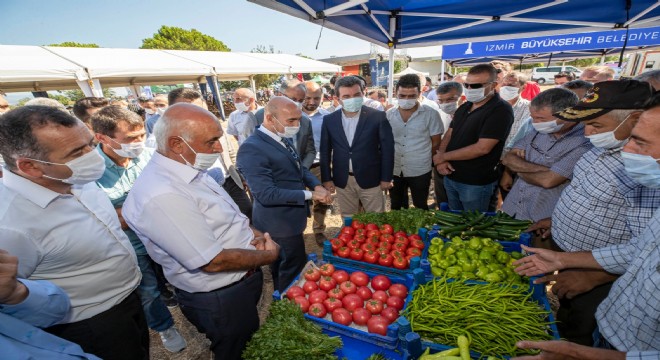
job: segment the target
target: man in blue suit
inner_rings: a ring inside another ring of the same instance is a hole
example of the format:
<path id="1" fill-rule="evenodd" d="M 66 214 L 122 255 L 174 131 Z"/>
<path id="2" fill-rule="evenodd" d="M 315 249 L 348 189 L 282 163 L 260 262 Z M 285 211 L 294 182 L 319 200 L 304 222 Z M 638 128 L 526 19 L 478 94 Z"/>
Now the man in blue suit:
<path id="1" fill-rule="evenodd" d="M 253 216 L 253 224 L 260 231 L 268 232 L 280 246 L 280 257 L 271 267 L 275 289 L 282 292 L 302 270 L 306 262 L 306 256 L 303 237 L 303 232 L 306 227 L 307 217 L 310 213 L 309 201 L 313 199 L 327 203 L 332 203 L 331 194 L 321 185 L 320 181 L 303 166 L 291 140 L 297 134 L 302 114 L 296 103 L 285 97 L 273 97 L 266 106 L 263 124 L 240 147 L 237 156 L 237 167 L 245 178 L 254 197 Z"/>
<path id="2" fill-rule="evenodd" d="M 383 212 L 385 208 L 385 198 L 383 192 L 392 187 L 394 160 L 394 142 L 392 130 L 384 112 L 363 105 L 364 93 L 364 85 L 358 77 L 348 76 L 338 79 L 335 85 L 335 91 L 342 108 L 324 117 L 321 136 L 320 153 L 321 175 L 324 187 L 331 192 L 337 191 L 337 198 L 343 217 L 350 216 L 358 212 L 360 202 L 367 212 Z"/>

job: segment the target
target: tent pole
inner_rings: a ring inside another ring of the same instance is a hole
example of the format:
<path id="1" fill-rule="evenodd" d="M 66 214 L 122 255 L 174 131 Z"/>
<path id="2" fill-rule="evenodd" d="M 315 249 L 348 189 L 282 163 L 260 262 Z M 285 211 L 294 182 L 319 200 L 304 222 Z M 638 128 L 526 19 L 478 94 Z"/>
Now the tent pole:
<path id="1" fill-rule="evenodd" d="M 523 58 L 520 58 L 519 71 L 522 72 L 523 60 Z"/>
<path id="2" fill-rule="evenodd" d="M 440 76 L 441 74 L 440 81 L 441 83 L 445 81 L 445 71 L 446 61 L 443 59 L 441 63 L 441 71 Z"/>
<path id="3" fill-rule="evenodd" d="M 549 67 L 551 63 L 552 59 L 552 57 L 553 53 L 550 53 L 549 58 L 547 65 L 547 67 Z"/>
<path id="4" fill-rule="evenodd" d="M 392 45 L 389 49 L 388 75 L 388 103 L 392 103 L 393 96 L 394 82 L 393 74 L 394 72 L 394 48 Z"/>
<path id="5" fill-rule="evenodd" d="M 256 87 L 256 83 L 254 79 L 254 76 L 250 75 L 252 76 L 249 77 L 252 91 L 256 94 L 257 92 Z"/>
<path id="6" fill-rule="evenodd" d="M 600 63 L 601 66 L 605 64 L 605 56 L 604 52 L 601 56 Z"/>

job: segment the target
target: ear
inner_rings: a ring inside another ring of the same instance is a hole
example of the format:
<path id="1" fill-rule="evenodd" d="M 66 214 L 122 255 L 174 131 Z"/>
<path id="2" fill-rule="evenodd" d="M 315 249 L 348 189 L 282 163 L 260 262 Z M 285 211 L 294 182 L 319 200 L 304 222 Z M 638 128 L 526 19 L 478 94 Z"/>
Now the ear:
<path id="1" fill-rule="evenodd" d="M 98 143 L 102 143 L 106 140 L 106 136 L 102 134 L 98 133 L 94 133 L 94 137 L 95 139 Z"/>
<path id="2" fill-rule="evenodd" d="M 24 174 L 32 178 L 41 178 L 44 174 L 41 168 L 44 164 L 41 164 L 35 161 L 24 158 L 19 158 L 16 162 L 19 171 Z"/>
<path id="3" fill-rule="evenodd" d="M 170 151 L 176 154 L 182 154 L 183 152 L 183 148 L 185 145 L 180 137 L 176 136 L 172 136 L 168 138 L 167 144 Z"/>
<path id="4" fill-rule="evenodd" d="M 628 120 L 626 121 L 631 129 L 636 125 L 639 120 L 640 117 L 643 112 L 644 111 L 635 111 L 630 114 Z"/>

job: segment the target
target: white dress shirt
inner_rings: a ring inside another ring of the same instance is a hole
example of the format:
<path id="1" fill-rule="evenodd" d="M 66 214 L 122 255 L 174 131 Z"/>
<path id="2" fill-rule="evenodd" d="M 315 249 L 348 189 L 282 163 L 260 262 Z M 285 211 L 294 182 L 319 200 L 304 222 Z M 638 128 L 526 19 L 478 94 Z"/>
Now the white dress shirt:
<path id="1" fill-rule="evenodd" d="M 5 171 L 3 180 L 4 186 L 0 188 L 0 247 L 19 258 L 18 276 L 34 280 L 49 280 L 64 290 L 70 297 L 71 309 L 62 322 L 67 323 L 88 319 L 117 305 L 135 290 L 141 279 L 141 275 L 134 250 L 121 227 L 115 210 L 106 194 L 93 183 L 72 187 L 70 195 L 54 192 L 10 171 Z"/>
<path id="2" fill-rule="evenodd" d="M 255 114 L 259 107 L 253 111 L 247 111 L 243 112 L 238 110 L 236 110 L 230 114 L 227 126 L 227 133 L 238 137 L 238 142 L 239 146 L 254 132 L 257 125 Z"/>
<path id="3" fill-rule="evenodd" d="M 225 190 L 205 173 L 156 153 L 135 183 L 124 204 L 122 213 L 126 221 L 144 244 L 150 257 L 163 267 L 165 276 L 172 285 L 187 292 L 209 292 L 236 282 L 244 276 L 246 271 L 211 273 L 204 272 L 200 268 L 206 265 L 224 249 L 256 249 L 250 243 L 253 237 L 248 218 L 240 212 L 238 207 Z"/>
<path id="4" fill-rule="evenodd" d="M 361 112 L 359 112 L 353 117 L 349 117 L 341 110 L 342 120 L 342 126 L 346 136 L 349 146 L 352 146 L 353 141 L 356 130 L 358 125 Z M 352 165 L 352 161 L 353 160 L 349 159 L 349 172 L 353 171 Z"/>

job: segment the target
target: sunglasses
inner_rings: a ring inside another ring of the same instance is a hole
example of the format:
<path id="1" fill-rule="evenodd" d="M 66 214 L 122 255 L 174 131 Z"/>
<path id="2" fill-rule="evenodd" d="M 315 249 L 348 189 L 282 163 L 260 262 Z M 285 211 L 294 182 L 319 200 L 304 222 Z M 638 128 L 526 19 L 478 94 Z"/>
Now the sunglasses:
<path id="1" fill-rule="evenodd" d="M 469 83 L 465 83 L 463 84 L 464 88 L 469 89 L 478 89 L 483 87 L 487 85 L 493 83 L 491 82 L 487 82 L 485 83 L 475 83 L 471 84 Z"/>

